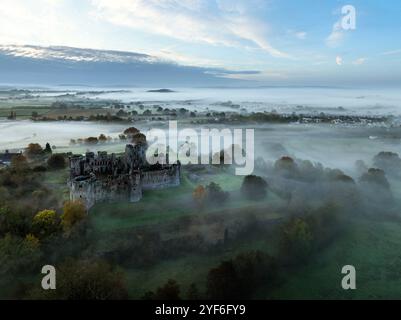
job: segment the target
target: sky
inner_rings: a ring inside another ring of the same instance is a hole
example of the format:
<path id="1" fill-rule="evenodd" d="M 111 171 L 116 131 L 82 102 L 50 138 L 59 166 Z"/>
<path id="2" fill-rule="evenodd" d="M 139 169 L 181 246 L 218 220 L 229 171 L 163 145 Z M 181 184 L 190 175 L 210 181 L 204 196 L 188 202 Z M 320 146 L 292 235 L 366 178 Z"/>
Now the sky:
<path id="1" fill-rule="evenodd" d="M 18 44 L 22 45 L 61 46 L 128 51 L 149 54 L 185 65 L 222 68 L 235 71 L 228 76 L 271 83 L 316 85 L 323 84 L 341 85 L 358 84 L 401 84 L 401 0 L 351 0 L 347 1 L 327 0 L 114 0 L 1 0 L 0 9 L 0 45 Z M 355 8 L 355 28 L 345 29 L 343 23 L 350 11 L 342 12 L 342 8 L 347 5 Z"/>

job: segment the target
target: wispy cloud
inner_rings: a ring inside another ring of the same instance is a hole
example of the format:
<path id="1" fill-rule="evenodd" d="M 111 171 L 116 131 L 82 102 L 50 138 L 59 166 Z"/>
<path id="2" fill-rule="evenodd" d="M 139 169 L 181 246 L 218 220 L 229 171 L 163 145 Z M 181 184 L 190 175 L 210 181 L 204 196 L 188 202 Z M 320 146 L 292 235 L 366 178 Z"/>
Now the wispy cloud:
<path id="1" fill-rule="evenodd" d="M 173 62 L 185 65 L 197 66 L 202 67 L 224 67 L 224 62 L 211 59 L 208 59 L 196 56 L 190 56 L 182 53 L 178 51 L 173 47 L 168 47 L 154 52 L 150 52 L 151 55 Z"/>
<path id="2" fill-rule="evenodd" d="M 395 50 L 387 51 L 380 54 L 385 55 L 392 55 L 401 54 L 401 49 L 397 49 Z"/>
<path id="3" fill-rule="evenodd" d="M 338 47 L 341 43 L 344 37 L 344 31 L 341 26 L 341 22 L 339 21 L 338 21 L 333 24 L 332 31 L 328 37 L 326 39 L 326 45 L 330 47 Z"/>
<path id="4" fill-rule="evenodd" d="M 365 63 L 367 59 L 368 58 L 361 57 L 363 58 L 359 58 L 353 61 L 352 63 L 355 65 L 361 65 Z"/>
<path id="5" fill-rule="evenodd" d="M 94 10 L 93 15 L 98 19 L 105 20 L 112 24 L 131 28 L 188 42 L 197 42 L 205 44 L 245 48 L 251 43 L 275 57 L 288 57 L 288 54 L 274 47 L 268 40 L 268 33 L 269 27 L 266 23 L 249 14 L 249 7 L 254 3 L 246 1 L 229 1 L 218 0 L 207 2 L 199 0 L 151 0 L 91 0 Z"/>
<path id="6" fill-rule="evenodd" d="M 307 33 L 303 31 L 299 31 L 301 32 L 296 32 L 295 35 L 298 39 L 302 40 L 306 39 Z"/>

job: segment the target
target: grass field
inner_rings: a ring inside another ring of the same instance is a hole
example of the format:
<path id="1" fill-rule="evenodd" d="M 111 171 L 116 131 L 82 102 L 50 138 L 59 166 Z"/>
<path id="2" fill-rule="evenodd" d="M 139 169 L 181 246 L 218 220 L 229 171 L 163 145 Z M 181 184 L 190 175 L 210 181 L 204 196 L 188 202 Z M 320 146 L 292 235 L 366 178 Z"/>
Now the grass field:
<path id="1" fill-rule="evenodd" d="M 217 214 L 240 214 L 242 210 L 247 209 L 256 212 L 270 206 L 279 205 L 281 200 L 272 193 L 265 200 L 256 202 L 245 200 L 237 194 L 242 182 L 243 177 L 233 175 L 223 171 L 215 175 L 207 175 L 198 183 L 193 183 L 187 178 L 186 174 L 182 174 L 182 182 L 179 187 L 160 190 L 145 191 L 142 200 L 136 203 L 99 204 L 92 208 L 90 212 L 91 220 L 95 230 L 102 232 L 113 231 L 120 229 L 126 229 L 155 224 L 161 224 L 182 217 L 187 216 Z M 198 184 L 206 185 L 213 181 L 217 183 L 226 191 L 232 191 L 232 195 L 227 203 L 217 206 L 213 206 L 195 213 L 192 196 L 192 192 Z M 272 214 L 272 218 L 278 217 Z"/>
<path id="2" fill-rule="evenodd" d="M 290 273 L 283 273 L 283 282 L 279 287 L 272 290 L 269 283 L 263 288 L 258 291 L 254 298 L 259 299 L 400 299 L 401 293 L 401 254 L 399 250 L 399 244 L 401 240 L 401 224 L 396 222 L 375 222 L 358 219 L 352 221 L 346 232 L 330 246 L 308 261 L 305 265 Z M 223 260 L 228 259 L 242 252 L 250 250 L 274 251 L 274 242 L 269 241 L 265 239 L 253 239 L 241 244 L 235 243 L 223 253 L 204 255 L 200 254 L 187 256 L 179 259 L 168 260 L 146 269 L 124 269 L 126 274 L 131 298 L 138 299 L 148 290 L 154 290 L 169 279 L 175 279 L 179 284 L 184 297 L 186 291 L 191 283 L 195 283 L 201 291 L 205 290 L 207 273 L 211 268 L 216 266 Z M 342 276 L 341 268 L 349 264 L 356 267 L 356 290 L 342 290 L 341 285 Z"/>
<path id="3" fill-rule="evenodd" d="M 401 223 L 396 219 L 390 220 L 385 217 L 380 217 L 379 212 L 375 218 L 363 216 L 349 218 L 349 223 L 339 237 L 327 247 L 308 259 L 306 263 L 282 275 L 283 282 L 272 290 L 269 283 L 257 292 L 254 298 L 263 299 L 399 299 L 401 295 L 401 252 L 399 248 L 401 241 Z M 250 211 L 267 219 L 278 219 L 281 215 L 274 212 L 274 206 L 280 206 L 280 201 L 271 193 L 264 201 L 256 202 L 248 201 L 235 196 L 241 185 L 243 179 L 223 170 L 213 175 L 202 175 L 202 181 L 195 183 L 188 179 L 188 173 L 184 171 L 181 187 L 145 192 L 142 200 L 138 203 L 100 204 L 94 207 L 89 214 L 95 241 L 94 246 L 101 251 L 106 251 L 113 247 L 115 238 L 137 228 L 153 226 L 157 226 L 157 230 L 162 231 L 163 227 L 183 217 L 201 215 L 210 216 L 225 215 L 240 216 Z M 165 260 L 149 268 L 124 268 L 131 298 L 138 299 L 147 291 L 154 290 L 171 278 L 177 280 L 180 285 L 183 296 L 191 283 L 196 283 L 201 292 L 205 290 L 205 282 L 208 271 L 222 260 L 231 258 L 241 252 L 252 250 L 260 250 L 271 253 L 275 251 L 275 240 L 265 236 L 233 243 L 219 253 L 195 254 Z M 233 196 L 226 205 L 197 212 L 191 207 L 192 192 L 196 185 L 208 183 L 212 181 L 219 183 L 224 190 L 230 190 Z M 341 268 L 345 265 L 354 265 L 357 272 L 357 290 L 344 291 L 341 287 Z M 65 197 L 67 172 L 46 172 L 46 182 L 50 188 L 58 189 Z M 393 183 L 394 197 L 399 198 L 399 186 Z"/>
<path id="4" fill-rule="evenodd" d="M 245 243 L 234 243 L 230 246 L 222 253 L 214 254 L 210 253 L 206 254 L 193 254 L 177 259 L 166 260 L 150 268 L 142 269 L 124 269 L 126 276 L 130 297 L 133 299 L 138 299 L 142 297 L 144 293 L 150 290 L 154 290 L 161 285 L 167 282 L 168 279 L 173 279 L 177 281 L 180 286 L 182 295 L 185 299 L 186 292 L 191 284 L 195 283 L 201 292 L 205 290 L 207 274 L 210 269 L 217 266 L 221 261 L 230 259 L 242 252 L 250 250 L 258 250 L 269 251 L 271 244 L 267 239 L 257 239 L 251 240 Z"/>

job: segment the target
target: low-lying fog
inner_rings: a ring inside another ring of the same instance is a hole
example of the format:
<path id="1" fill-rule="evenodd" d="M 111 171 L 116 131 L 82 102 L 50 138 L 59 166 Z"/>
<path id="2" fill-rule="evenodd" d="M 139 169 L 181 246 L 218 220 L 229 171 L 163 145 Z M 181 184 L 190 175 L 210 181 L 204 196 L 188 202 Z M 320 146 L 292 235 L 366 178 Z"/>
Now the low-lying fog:
<path id="1" fill-rule="evenodd" d="M 231 101 L 250 111 L 269 111 L 276 110 L 280 112 L 317 112 L 374 115 L 401 115 L 401 90 L 392 88 L 370 89 L 315 87 L 295 87 L 291 88 L 279 87 L 244 88 L 173 88 L 173 92 L 148 92 L 149 88 L 78 88 L 70 87 L 59 93 L 55 92 L 49 93 L 43 92 L 38 95 L 49 96 L 68 93 L 69 91 L 76 92 L 87 90 L 87 94 L 81 95 L 82 97 L 104 99 L 117 99 L 126 103 L 133 102 L 150 102 L 161 103 L 165 102 L 181 104 L 185 102 L 186 108 L 196 110 L 210 108 L 210 104 L 216 104 L 211 108 L 217 108 L 221 110 L 231 110 L 226 106 L 217 103 Z M 97 90 L 102 92 L 97 94 Z"/>
<path id="2" fill-rule="evenodd" d="M 254 126 L 235 126 L 235 128 L 255 128 L 255 145 L 256 157 L 262 157 L 266 160 L 275 160 L 282 156 L 286 155 L 321 163 L 325 166 L 344 170 L 348 174 L 352 174 L 356 160 L 364 160 L 368 165 L 374 155 L 381 151 L 390 151 L 400 153 L 401 128 L 369 127 L 358 126 L 354 127 L 312 124 L 266 124 Z M 106 150 L 110 152 L 120 152 L 124 150 L 125 143 L 113 142 L 95 146 L 69 146 L 70 139 L 86 138 L 90 136 L 98 136 L 102 133 L 115 138 L 127 128 L 128 124 L 101 124 L 90 122 L 32 122 L 28 121 L 0 121 L 0 150 L 21 148 L 32 142 L 39 143 L 43 145 L 47 142 L 57 147 L 60 152 L 70 151 L 81 154 L 87 150 Z M 153 127 L 150 123 L 145 126 L 141 125 L 136 126 L 143 132 Z M 178 130 L 188 128 L 188 125 L 183 125 L 178 122 Z M 221 126 L 208 125 L 207 127 L 222 129 Z M 194 129 L 201 129 L 195 125 Z M 162 127 L 167 129 L 166 124 Z"/>

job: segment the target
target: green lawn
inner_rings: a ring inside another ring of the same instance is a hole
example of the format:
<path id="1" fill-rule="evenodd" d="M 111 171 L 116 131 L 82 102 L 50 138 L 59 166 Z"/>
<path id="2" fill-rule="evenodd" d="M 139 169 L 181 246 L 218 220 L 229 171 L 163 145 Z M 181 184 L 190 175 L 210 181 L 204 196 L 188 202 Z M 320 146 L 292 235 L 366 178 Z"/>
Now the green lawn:
<path id="1" fill-rule="evenodd" d="M 367 219 L 355 219 L 349 227 L 346 233 L 328 248 L 319 254 L 294 274 L 288 274 L 284 285 L 268 295 L 278 299 L 401 299 L 401 253 L 400 249 L 401 237 L 401 222 L 372 221 Z M 353 265 L 356 269 L 356 283 L 357 289 L 345 291 L 341 287 L 341 268 L 345 265 Z"/>
<path id="2" fill-rule="evenodd" d="M 95 230 L 105 232 L 148 225 L 164 223 L 185 216 L 216 214 L 240 214 L 242 210 L 246 209 L 256 212 L 261 210 L 265 212 L 264 208 L 271 207 L 274 213 L 274 207 L 279 205 L 282 200 L 273 194 L 269 194 L 265 200 L 256 202 L 245 200 L 232 190 L 239 190 L 243 177 L 234 176 L 229 173 L 223 171 L 219 174 L 206 176 L 200 184 L 207 184 L 213 181 L 219 183 L 223 190 L 231 190 L 233 193 L 227 203 L 217 206 L 211 206 L 201 211 L 195 210 L 193 204 L 192 193 L 197 184 L 190 181 L 184 173 L 182 176 L 182 184 L 178 187 L 159 190 L 145 191 L 142 200 L 136 203 L 132 203 L 98 204 L 92 208 L 90 212 L 91 220 Z M 277 218 L 279 215 L 272 213 L 270 218 Z"/>

